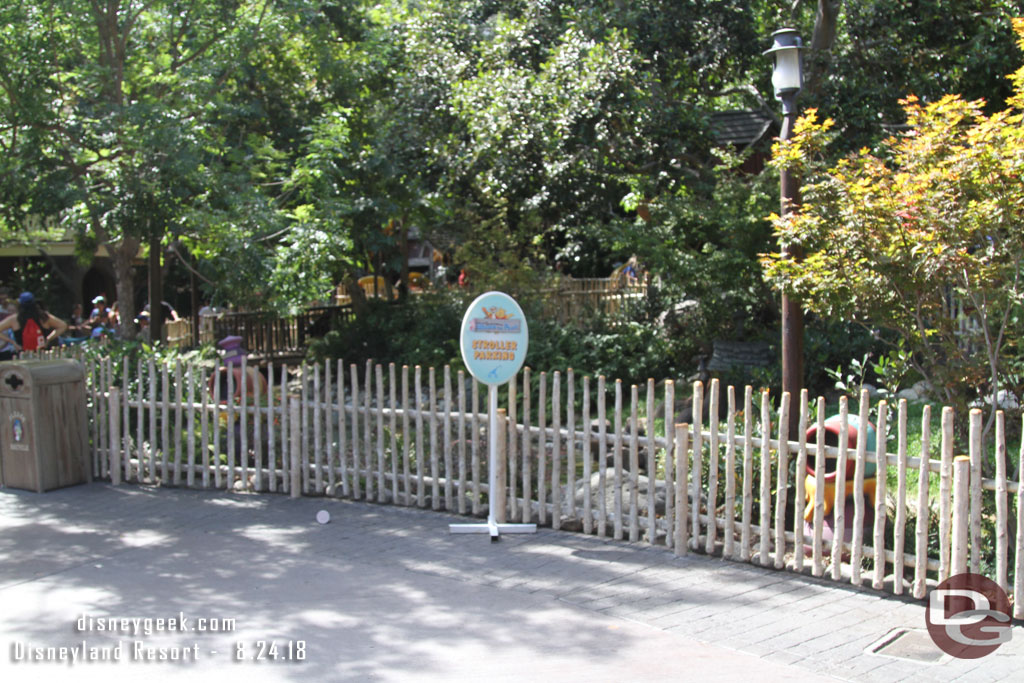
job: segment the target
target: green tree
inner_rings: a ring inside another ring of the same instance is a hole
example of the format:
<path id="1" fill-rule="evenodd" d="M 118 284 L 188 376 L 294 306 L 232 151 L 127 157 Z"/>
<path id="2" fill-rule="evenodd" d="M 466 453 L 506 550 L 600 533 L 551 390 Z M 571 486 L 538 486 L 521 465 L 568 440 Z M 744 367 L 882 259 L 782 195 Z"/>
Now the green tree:
<path id="1" fill-rule="evenodd" d="M 996 111 L 1010 94 L 1010 87 L 1004 76 L 1008 65 L 1020 60 L 1011 25 L 1012 18 L 1024 12 L 1024 5 L 1018 0 L 866 0 L 847 2 L 820 0 L 815 15 L 817 20 L 808 60 L 809 72 L 802 98 L 805 105 L 835 119 L 838 134 L 834 149 L 844 153 L 875 144 L 907 123 L 898 101 L 910 92 L 925 102 L 935 102 L 947 93 L 957 93 L 969 100 L 986 99 L 986 114 Z M 833 22 L 831 33 L 821 28 L 821 18 L 831 15 Z M 801 27 L 810 18 L 795 17 Z M 821 37 L 832 35 L 828 45 Z"/>
<path id="2" fill-rule="evenodd" d="M 747 3 L 625 3 L 594 0 L 566 7 L 545 3 L 465 1 L 391 6 L 391 12 L 374 14 L 373 31 L 401 56 L 392 59 L 393 75 L 375 106 L 385 117 L 364 118 L 365 104 L 350 101 L 352 142 L 372 151 L 358 159 L 375 159 L 377 149 L 401 163 L 375 164 L 374 169 L 401 169 L 391 177 L 416 190 L 419 200 L 400 203 L 414 208 L 415 220 L 441 244 L 454 240 L 464 245 L 463 255 L 493 271 L 525 262 L 548 262 L 557 255 L 573 264 L 585 264 L 589 255 L 605 251 L 598 246 L 601 228 L 623 217 L 622 197 L 630 194 L 642 198 L 677 189 L 698 176 L 709 176 L 706 98 L 740 76 L 759 52 Z M 365 207 L 375 203 L 361 198 L 369 176 L 361 175 L 351 187 Z M 373 120 L 373 130 L 387 132 L 387 138 L 367 138 L 363 120 Z"/>
<path id="3" fill-rule="evenodd" d="M 419 35 L 415 26 L 422 9 L 402 3 L 355 3 L 325 7 L 336 77 L 322 109 L 311 118 L 298 136 L 298 153 L 284 185 L 282 204 L 290 222 L 280 241 L 272 281 L 277 296 L 292 305 L 321 297 L 337 282 L 346 282 L 357 303 L 362 295 L 354 283 L 357 276 L 369 271 L 385 275 L 390 284 L 396 274 L 406 278 L 404 249 L 410 224 L 428 225 L 430 178 L 437 175 L 429 162 L 429 152 L 448 129 L 445 115 L 437 111 L 438 89 L 428 80 L 409 77 L 421 61 L 435 57 L 408 50 L 410 35 Z"/>
<path id="4" fill-rule="evenodd" d="M 303 53 L 288 41 L 304 18 L 304 3 L 293 5 L 262 0 L 221 0 L 206 2 L 116 0 L 102 3 L 77 0 L 8 3 L 0 11 L 3 37 L 0 41 L 0 152 L 0 204 L 10 224 L 21 224 L 26 215 L 59 216 L 61 223 L 86 239 L 106 246 L 114 265 L 118 299 L 124 311 L 136 310 L 132 280 L 133 263 L 144 244 L 157 251 L 171 234 L 191 236 L 193 245 L 240 233 L 239 227 L 259 223 L 259 230 L 273 229 L 273 206 L 267 204 L 261 183 L 276 156 L 268 152 L 288 130 L 283 116 L 269 106 L 298 99 L 309 78 L 296 78 L 284 98 L 266 94 L 267 86 L 281 81 L 281 74 L 303 76 L 294 66 Z M 255 77 L 267 74 L 269 63 L 279 78 L 256 82 Z M 132 315 L 121 318 L 128 334 Z"/>
<path id="5" fill-rule="evenodd" d="M 828 168 L 821 157 L 833 121 L 819 121 L 813 109 L 799 121 L 794 139 L 776 147 L 775 164 L 792 168 L 807 178 L 801 212 L 773 219 L 778 240 L 803 244 L 808 253 L 802 262 L 771 254 L 764 259 L 767 278 L 778 288 L 797 294 L 811 309 L 838 320 L 852 319 L 870 327 L 890 330 L 908 342 L 914 366 L 948 404 L 964 406 L 977 397 L 987 397 L 995 409 L 1010 366 L 1006 348 L 1019 344 L 1022 295 L 1021 259 L 1024 252 L 1024 189 L 1018 179 L 1024 159 L 1024 68 L 1013 76 L 1013 93 L 1005 110 L 986 115 L 983 102 L 950 95 L 928 105 L 911 96 L 903 103 L 910 130 L 885 140 L 878 155 L 864 149 Z M 1017 21 L 1017 31 L 1024 41 L 1024 23 Z"/>

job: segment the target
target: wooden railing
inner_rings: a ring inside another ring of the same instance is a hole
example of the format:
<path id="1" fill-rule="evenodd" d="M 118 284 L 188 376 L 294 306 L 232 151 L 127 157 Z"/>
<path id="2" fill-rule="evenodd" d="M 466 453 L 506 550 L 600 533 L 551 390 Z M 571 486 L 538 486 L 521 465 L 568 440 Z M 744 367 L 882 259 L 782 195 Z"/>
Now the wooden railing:
<path id="1" fill-rule="evenodd" d="M 227 336 L 240 336 L 251 358 L 268 359 L 302 357 L 309 340 L 323 336 L 340 320 L 349 321 L 355 316 L 350 305 L 311 307 L 296 315 L 280 317 L 269 311 L 229 313 L 201 318 L 199 343 L 215 343 Z M 543 299 L 545 315 L 564 325 L 594 313 L 612 316 L 627 314 L 647 297 L 647 286 L 642 282 L 630 282 L 620 278 L 583 279 L 563 278 L 558 284 L 539 293 Z M 165 322 L 167 343 L 170 347 L 187 347 L 193 345 L 195 340 L 192 319 Z"/>
<path id="2" fill-rule="evenodd" d="M 268 359 L 279 357 L 292 357 L 304 355 L 307 343 L 310 339 L 322 337 L 340 320 L 349 320 L 354 316 L 350 306 L 322 306 L 307 309 L 296 315 L 281 318 L 269 312 L 227 313 L 213 319 L 213 336 L 217 341 L 231 335 L 243 337 L 242 346 L 249 352 L 250 356 Z"/>
<path id="3" fill-rule="evenodd" d="M 190 347 L 194 344 L 192 319 L 185 318 L 174 321 L 165 321 L 167 345 L 172 348 L 185 348 Z"/>
<path id="4" fill-rule="evenodd" d="M 199 343 L 214 343 L 231 334 L 243 337 L 243 345 L 249 352 L 250 357 L 268 358 L 302 356 L 309 339 L 321 337 L 340 319 L 348 319 L 352 317 L 351 306 L 322 306 L 308 309 L 295 316 L 279 317 L 270 312 L 225 313 L 219 316 L 205 316 L 200 319 Z M 184 348 L 194 346 L 195 340 L 192 318 L 184 318 L 165 322 L 167 347 Z"/>
<path id="5" fill-rule="evenodd" d="M 632 309 L 643 302 L 647 295 L 647 285 L 642 281 L 630 281 L 620 278 L 595 278 L 587 279 L 563 278 L 553 286 L 543 291 L 545 316 L 556 320 L 561 324 L 567 324 L 591 314 L 597 313 L 608 316 L 628 315 Z"/>
<path id="6" fill-rule="evenodd" d="M 506 421 L 499 424 L 500 464 L 506 474 L 497 493 L 488 488 L 486 419 L 481 410 L 480 385 L 460 372 L 379 365 L 347 366 L 341 360 L 303 367 L 299 374 L 271 362 L 260 370 L 267 384 L 242 382 L 221 368 L 98 363 L 87 367 L 90 390 L 92 465 L 94 476 L 120 481 L 343 497 L 476 515 L 486 514 L 488 496 L 500 495 L 509 521 L 530 522 L 664 547 L 679 555 L 697 551 L 722 557 L 923 598 L 929 588 L 956 573 L 984 571 L 1009 594 L 1024 595 L 1024 523 L 1024 482 L 1008 455 L 1004 416 L 998 415 L 993 449 L 983 452 L 981 411 L 971 410 L 967 443 L 955 444 L 952 409 L 941 410 L 941 436 L 930 432 L 930 407 L 924 407 L 919 447 L 908 436 L 908 403 L 870 405 L 865 391 L 855 412 L 844 397 L 838 405 L 841 435 L 873 414 L 879 437 L 873 444 L 860 429 L 854 445 L 826 446 L 825 400 L 784 394 L 775 409 L 768 393 L 695 383 L 689 396 L 676 398 L 674 384 L 635 386 L 561 373 L 522 373 L 502 392 Z M 851 530 L 828 539 L 825 475 L 834 472 L 833 528 Z M 210 374 L 224 375 L 225 392 L 210 395 Z M 798 411 L 798 433 L 789 433 L 790 411 Z M 1024 599 L 1014 601 L 1014 618 L 1024 618 Z M 983 461 L 992 464 L 993 478 L 983 476 Z"/>

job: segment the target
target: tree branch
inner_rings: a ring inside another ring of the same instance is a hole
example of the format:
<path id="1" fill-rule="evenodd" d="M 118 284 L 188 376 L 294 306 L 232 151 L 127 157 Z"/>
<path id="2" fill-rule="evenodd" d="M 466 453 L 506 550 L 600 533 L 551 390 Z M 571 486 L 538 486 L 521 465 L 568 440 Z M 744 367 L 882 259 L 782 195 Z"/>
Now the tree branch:
<path id="1" fill-rule="evenodd" d="M 809 71 L 805 79 L 804 89 L 807 95 L 813 96 L 817 95 L 830 61 L 830 51 L 836 38 L 839 13 L 842 5 L 841 0 L 818 0 L 817 10 L 810 48 L 810 54 L 813 66 Z"/>
<path id="2" fill-rule="evenodd" d="M 180 263 L 186 267 L 186 269 L 207 284 L 215 287 L 217 283 L 215 283 L 203 275 L 189 264 L 187 260 L 179 253 L 175 244 L 171 243 L 168 248 L 178 259 Z"/>
<path id="3" fill-rule="evenodd" d="M 745 84 L 736 86 L 720 91 L 711 93 L 711 97 L 722 97 L 738 93 L 748 94 L 756 100 L 758 107 L 758 111 L 770 117 L 776 124 L 781 125 L 781 117 L 777 114 L 775 110 L 753 84 Z"/>

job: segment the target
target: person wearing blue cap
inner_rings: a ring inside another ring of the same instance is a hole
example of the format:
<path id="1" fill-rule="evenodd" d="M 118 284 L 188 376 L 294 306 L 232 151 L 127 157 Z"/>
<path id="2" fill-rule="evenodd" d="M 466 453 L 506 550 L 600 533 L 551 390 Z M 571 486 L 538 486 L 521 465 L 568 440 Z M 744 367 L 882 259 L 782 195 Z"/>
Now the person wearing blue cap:
<path id="1" fill-rule="evenodd" d="M 0 322 L 0 341 L 12 343 L 17 353 L 23 350 L 42 350 L 67 330 L 67 323 L 45 311 L 30 291 L 21 293 L 18 299 L 18 311 L 16 315 L 12 315 Z"/>

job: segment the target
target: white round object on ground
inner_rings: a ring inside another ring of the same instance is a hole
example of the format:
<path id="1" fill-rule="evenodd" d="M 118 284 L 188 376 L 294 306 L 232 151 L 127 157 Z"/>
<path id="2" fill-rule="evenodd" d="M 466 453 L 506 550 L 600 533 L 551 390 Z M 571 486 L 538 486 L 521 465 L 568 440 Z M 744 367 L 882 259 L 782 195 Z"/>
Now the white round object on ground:
<path id="1" fill-rule="evenodd" d="M 320 510 L 316 515 L 316 520 L 321 524 L 327 524 L 330 520 L 330 515 L 328 511 L 324 510 Z"/>

